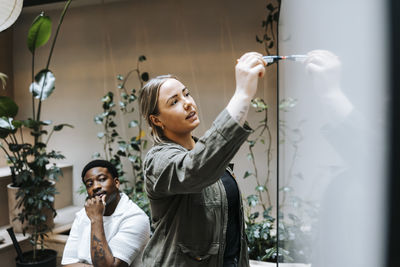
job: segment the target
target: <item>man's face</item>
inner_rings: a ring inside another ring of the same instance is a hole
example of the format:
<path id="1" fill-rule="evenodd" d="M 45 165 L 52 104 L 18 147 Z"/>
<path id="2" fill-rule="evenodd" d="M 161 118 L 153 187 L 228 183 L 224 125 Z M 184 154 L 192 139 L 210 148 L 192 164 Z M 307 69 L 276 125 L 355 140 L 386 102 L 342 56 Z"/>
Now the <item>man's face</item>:
<path id="1" fill-rule="evenodd" d="M 119 188 L 120 183 L 118 178 L 113 178 L 109 172 L 107 168 L 99 167 L 95 167 L 88 170 L 85 175 L 83 179 L 89 198 L 96 197 L 94 196 L 99 196 L 100 198 L 104 195 L 106 195 L 105 201 L 107 205 L 114 201 Z"/>

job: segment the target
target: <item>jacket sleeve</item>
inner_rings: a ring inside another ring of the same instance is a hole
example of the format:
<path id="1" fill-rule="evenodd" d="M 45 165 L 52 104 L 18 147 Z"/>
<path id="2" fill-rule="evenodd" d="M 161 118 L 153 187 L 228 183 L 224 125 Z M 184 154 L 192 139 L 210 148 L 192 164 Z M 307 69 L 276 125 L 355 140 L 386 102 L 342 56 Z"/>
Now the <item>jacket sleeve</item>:
<path id="1" fill-rule="evenodd" d="M 204 188 L 216 182 L 222 174 L 228 164 L 251 132 L 251 130 L 246 124 L 243 128 L 231 117 L 225 108 L 218 116 L 213 123 L 212 127 L 200 138 L 193 149 L 189 151 L 182 147 L 173 143 L 160 145 L 152 148 L 146 156 L 144 164 L 144 168 L 146 179 L 146 189 L 150 197 L 155 198 L 178 194 L 195 193 L 199 192 Z"/>

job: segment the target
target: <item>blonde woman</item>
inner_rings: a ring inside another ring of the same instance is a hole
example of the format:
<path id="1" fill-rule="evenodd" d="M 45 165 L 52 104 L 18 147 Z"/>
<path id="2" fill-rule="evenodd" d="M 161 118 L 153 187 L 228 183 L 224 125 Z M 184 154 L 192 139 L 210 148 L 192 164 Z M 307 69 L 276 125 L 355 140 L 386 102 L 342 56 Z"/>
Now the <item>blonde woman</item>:
<path id="1" fill-rule="evenodd" d="M 141 112 L 152 129 L 154 145 L 147 154 L 144 163 L 146 190 L 151 204 L 152 221 L 155 231 L 144 251 L 143 260 L 144 266 L 188 266 L 193 267 L 200 266 L 225 267 L 232 266 L 249 267 L 241 198 L 238 186 L 228 165 L 242 144 L 247 138 L 251 130 L 245 122 L 251 100 L 256 92 L 259 77 L 263 77 L 266 64 L 259 53 L 251 52 L 245 54 L 238 60 L 235 68 L 236 82 L 236 90 L 227 107 L 218 115 L 210 129 L 199 139 L 193 137 L 192 132 L 200 123 L 197 106 L 188 88 L 172 75 L 159 76 L 151 80 L 142 88 L 139 98 Z"/>

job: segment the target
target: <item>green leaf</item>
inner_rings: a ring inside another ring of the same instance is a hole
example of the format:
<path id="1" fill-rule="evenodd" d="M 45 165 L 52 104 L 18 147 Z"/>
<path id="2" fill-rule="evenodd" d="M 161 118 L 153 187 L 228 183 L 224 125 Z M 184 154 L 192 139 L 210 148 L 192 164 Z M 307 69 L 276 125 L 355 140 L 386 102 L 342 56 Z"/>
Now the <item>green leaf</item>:
<path id="1" fill-rule="evenodd" d="M 35 50 L 35 49 L 46 44 L 49 39 L 51 34 L 52 24 L 50 17 L 46 16 L 43 12 L 37 17 L 36 17 L 31 26 L 28 33 L 27 44 L 29 49 L 33 54 Z"/>
<path id="2" fill-rule="evenodd" d="M 257 205 L 259 201 L 258 196 L 256 195 L 250 195 L 247 197 L 248 205 L 252 207 L 253 207 Z"/>
<path id="3" fill-rule="evenodd" d="M 31 84 L 29 89 L 35 98 L 39 99 L 41 95 L 41 100 L 44 100 L 48 98 L 54 90 L 55 88 L 55 77 L 53 73 L 49 70 L 44 69 L 39 72 L 35 77 L 35 81 Z"/>
<path id="4" fill-rule="evenodd" d="M 130 162 L 135 162 L 137 158 L 138 157 L 134 155 L 130 155 L 128 158 Z"/>
<path id="5" fill-rule="evenodd" d="M 10 98 L 5 96 L 0 96 L 0 117 L 12 117 L 12 118 L 16 116 L 18 112 L 18 107 L 16 103 Z"/>
<path id="6" fill-rule="evenodd" d="M 99 158 L 100 158 L 100 153 L 99 152 L 95 152 L 92 156 L 92 158 L 96 159 Z"/>
<path id="7" fill-rule="evenodd" d="M 138 121 L 137 120 L 133 120 L 129 122 L 128 126 L 129 128 L 133 128 L 138 126 Z"/>
<path id="8" fill-rule="evenodd" d="M 141 62 L 145 61 L 146 59 L 147 58 L 143 55 L 139 56 L 138 60 Z"/>
<path id="9" fill-rule="evenodd" d="M 268 106 L 263 99 L 259 98 L 256 98 L 252 100 L 251 103 L 252 106 L 257 109 L 257 112 L 260 112 L 265 110 L 269 107 Z"/>
<path id="10" fill-rule="evenodd" d="M 106 95 L 101 99 L 102 102 L 107 103 L 111 102 L 112 100 L 113 95 L 114 94 L 110 93 Z"/>
<path id="11" fill-rule="evenodd" d="M 142 72 L 141 79 L 146 82 L 147 81 L 149 80 L 149 74 L 146 72 L 144 72 L 143 74 Z"/>
<path id="12" fill-rule="evenodd" d="M 270 3 L 267 5 L 267 9 L 270 11 L 273 11 L 274 10 L 274 6 Z"/>
<path id="13" fill-rule="evenodd" d="M 2 117 L 1 119 L 0 117 L 0 128 L 9 130 L 13 130 L 14 128 L 13 124 L 12 123 L 13 119 L 11 118 Z"/>
<path id="14" fill-rule="evenodd" d="M 103 117 L 100 115 L 96 115 L 98 116 L 95 116 L 94 120 L 96 124 L 102 124 L 103 120 Z"/>
<path id="15" fill-rule="evenodd" d="M 11 132 L 15 129 L 19 129 L 18 128 L 22 127 L 22 125 L 23 125 L 21 121 L 17 120 L 12 120 L 11 122 L 12 126 L 9 132 Z"/>
<path id="16" fill-rule="evenodd" d="M 279 12 L 275 12 L 277 13 L 274 13 L 273 18 L 274 21 L 278 21 L 279 19 Z"/>
<path id="17" fill-rule="evenodd" d="M 38 121 L 30 119 L 26 119 L 28 120 L 23 120 L 22 122 L 24 126 L 29 128 L 32 129 L 36 127 L 40 127 L 38 126 L 40 125 Z"/>
<path id="18" fill-rule="evenodd" d="M 252 172 L 246 171 L 243 178 L 245 179 L 246 178 L 254 174 L 250 173 Z"/>
<path id="19" fill-rule="evenodd" d="M 104 135 L 104 132 L 99 132 L 98 134 L 97 132 L 97 137 L 100 139 L 104 137 L 105 133 Z"/>
<path id="20" fill-rule="evenodd" d="M 132 94 L 130 95 L 129 96 L 129 102 L 133 102 L 136 98 L 136 96 Z"/>
<path id="21" fill-rule="evenodd" d="M 270 206 L 270 207 L 263 211 L 263 217 L 266 219 L 271 221 L 272 223 L 275 219 L 274 218 L 270 216 L 270 213 L 272 209 L 272 206 Z"/>
<path id="22" fill-rule="evenodd" d="M 9 148 L 11 152 L 19 152 L 21 150 L 22 146 L 23 145 L 15 144 L 9 144 Z"/>
<path id="23" fill-rule="evenodd" d="M 122 151 L 126 151 L 126 150 L 128 146 L 125 141 L 120 141 L 118 142 L 119 148 L 119 150 Z"/>
<path id="24" fill-rule="evenodd" d="M 263 192 L 266 191 L 266 187 L 264 186 L 256 186 L 255 190 L 259 192 Z"/>
<path id="25" fill-rule="evenodd" d="M 146 149 L 148 143 L 147 140 L 143 140 L 143 149 Z"/>
<path id="26" fill-rule="evenodd" d="M 249 219 L 253 220 L 259 217 L 259 212 L 254 212 L 256 213 L 252 213 L 249 218 Z"/>
<path id="27" fill-rule="evenodd" d="M 61 128 L 65 127 L 63 126 L 73 128 L 73 126 L 69 124 L 58 124 L 60 125 L 56 125 L 53 127 L 54 131 L 59 131 L 63 129 Z"/>
<path id="28" fill-rule="evenodd" d="M 249 142 L 248 140 L 249 146 L 250 148 L 254 147 L 256 143 L 254 140 L 250 140 Z"/>
<path id="29" fill-rule="evenodd" d="M 128 95 L 124 92 L 121 93 L 121 98 L 125 99 L 124 100 L 128 99 Z"/>

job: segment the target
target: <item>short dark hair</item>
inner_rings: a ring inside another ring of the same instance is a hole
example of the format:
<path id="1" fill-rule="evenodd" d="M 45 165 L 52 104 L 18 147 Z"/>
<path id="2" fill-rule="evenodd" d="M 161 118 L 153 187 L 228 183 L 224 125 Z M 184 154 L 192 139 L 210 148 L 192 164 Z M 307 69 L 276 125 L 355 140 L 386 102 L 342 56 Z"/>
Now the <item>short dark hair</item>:
<path id="1" fill-rule="evenodd" d="M 87 165 L 83 168 L 81 176 L 83 181 L 84 176 L 86 175 L 87 171 L 95 167 L 100 167 L 107 168 L 108 172 L 112 175 L 113 178 L 118 178 L 118 172 L 116 168 L 113 164 L 108 161 L 104 160 L 94 160 L 90 162 L 86 164 Z"/>

